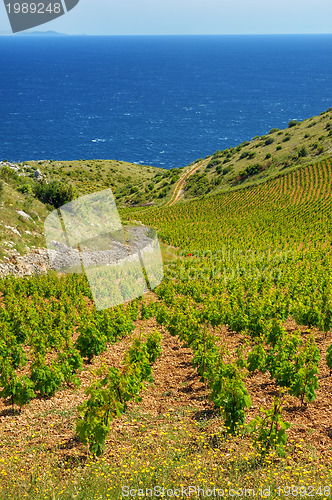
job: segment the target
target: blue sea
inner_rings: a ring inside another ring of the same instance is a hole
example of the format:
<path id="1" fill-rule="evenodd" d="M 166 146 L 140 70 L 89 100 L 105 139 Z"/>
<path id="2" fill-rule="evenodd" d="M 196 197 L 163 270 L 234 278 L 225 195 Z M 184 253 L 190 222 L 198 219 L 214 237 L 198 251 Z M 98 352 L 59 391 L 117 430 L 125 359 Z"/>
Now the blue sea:
<path id="1" fill-rule="evenodd" d="M 0 158 L 18 162 L 33 159 L 71 160 L 76 159 L 115 159 L 167 168 L 184 166 L 199 158 L 266 133 L 273 127 L 284 128 L 291 119 L 301 120 L 316 115 L 332 106 L 332 35 L 270 36 L 137 36 L 112 37 L 70 36 L 22 36 L 0 36 Z"/>

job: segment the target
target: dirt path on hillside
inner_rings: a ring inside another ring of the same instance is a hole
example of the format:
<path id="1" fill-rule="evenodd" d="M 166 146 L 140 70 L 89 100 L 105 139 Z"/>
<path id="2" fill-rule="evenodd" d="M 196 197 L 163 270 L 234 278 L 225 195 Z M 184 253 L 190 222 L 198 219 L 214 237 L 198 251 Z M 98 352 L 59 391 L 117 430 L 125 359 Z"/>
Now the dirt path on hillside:
<path id="1" fill-rule="evenodd" d="M 173 194 L 171 198 L 164 206 L 171 206 L 175 204 L 179 199 L 182 193 L 183 189 L 184 186 L 187 180 L 202 166 L 206 164 L 209 160 L 205 160 L 198 163 L 196 163 L 188 170 L 184 173 L 176 184 Z"/>

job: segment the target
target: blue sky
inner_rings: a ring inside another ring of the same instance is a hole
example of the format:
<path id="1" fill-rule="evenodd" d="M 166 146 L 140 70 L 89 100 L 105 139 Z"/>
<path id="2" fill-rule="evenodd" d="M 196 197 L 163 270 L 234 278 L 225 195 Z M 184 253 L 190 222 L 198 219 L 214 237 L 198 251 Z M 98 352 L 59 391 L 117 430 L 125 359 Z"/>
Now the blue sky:
<path id="1" fill-rule="evenodd" d="M 37 29 L 41 31 L 53 30 L 65 33 L 78 34 L 115 35 L 142 34 L 284 34 L 317 33 L 331 33 L 332 21 L 332 0 L 191 0 L 123 0 L 117 3 L 110 0 L 80 0 L 79 4 L 70 12 L 56 20 L 46 24 Z M 0 32 L 9 32 L 10 28 L 3 2 L 0 3 Z"/>

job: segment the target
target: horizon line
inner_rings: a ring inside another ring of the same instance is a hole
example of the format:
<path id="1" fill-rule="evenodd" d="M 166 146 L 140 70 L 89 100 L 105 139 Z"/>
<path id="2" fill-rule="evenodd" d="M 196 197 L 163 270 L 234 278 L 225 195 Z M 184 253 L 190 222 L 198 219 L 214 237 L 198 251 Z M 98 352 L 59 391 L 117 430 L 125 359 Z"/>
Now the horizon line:
<path id="1" fill-rule="evenodd" d="M 113 34 L 104 34 L 72 33 L 65 33 L 49 30 L 47 31 L 24 31 L 16 33 L 6 32 L 0 32 L 0 36 L 20 36 L 36 34 L 52 36 L 60 35 L 65 36 L 89 36 L 93 37 L 96 36 L 107 37 L 105 36 L 114 37 L 153 37 L 160 36 L 167 37 L 184 36 L 182 37 L 191 36 L 323 36 L 332 35 L 332 33 L 190 33 L 180 34 L 182 33 L 174 34 L 165 33 L 159 34 Z"/>

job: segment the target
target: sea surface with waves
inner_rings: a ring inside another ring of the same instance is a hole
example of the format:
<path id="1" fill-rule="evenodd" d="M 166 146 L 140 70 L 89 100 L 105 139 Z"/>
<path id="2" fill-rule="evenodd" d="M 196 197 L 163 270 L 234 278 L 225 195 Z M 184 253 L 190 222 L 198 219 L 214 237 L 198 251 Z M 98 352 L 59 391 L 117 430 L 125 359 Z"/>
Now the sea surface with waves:
<path id="1" fill-rule="evenodd" d="M 71 160 L 76 159 L 115 159 L 168 168 L 184 166 L 199 158 L 266 133 L 273 127 L 284 128 L 291 119 L 301 120 L 316 115 L 332 106 L 332 35 L 262 36 L 127 36 L 120 37 L 86 36 L 21 36 L 0 36 L 0 158 L 18 162 L 33 159 Z"/>

